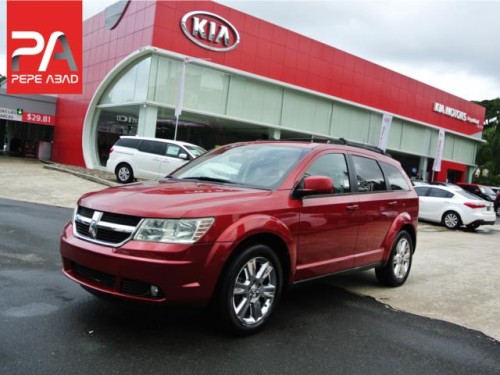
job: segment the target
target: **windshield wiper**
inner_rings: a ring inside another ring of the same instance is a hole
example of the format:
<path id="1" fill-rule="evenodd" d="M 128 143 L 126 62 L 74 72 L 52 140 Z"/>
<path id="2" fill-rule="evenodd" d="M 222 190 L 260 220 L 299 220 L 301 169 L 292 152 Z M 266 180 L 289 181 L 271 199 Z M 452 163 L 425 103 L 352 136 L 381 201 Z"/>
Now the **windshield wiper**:
<path id="1" fill-rule="evenodd" d="M 192 176 L 188 177 L 181 178 L 183 179 L 190 179 L 197 180 L 214 182 L 218 182 L 225 183 L 234 184 L 235 182 L 225 179 L 209 177 L 207 176 Z"/>

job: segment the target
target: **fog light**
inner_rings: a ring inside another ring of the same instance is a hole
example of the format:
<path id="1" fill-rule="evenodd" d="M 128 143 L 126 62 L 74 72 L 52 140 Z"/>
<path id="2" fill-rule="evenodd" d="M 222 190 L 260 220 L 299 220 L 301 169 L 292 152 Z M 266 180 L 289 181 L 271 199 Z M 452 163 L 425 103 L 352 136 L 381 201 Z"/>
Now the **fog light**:
<path id="1" fill-rule="evenodd" d="M 154 297 L 158 297 L 159 293 L 159 288 L 157 286 L 153 285 L 151 285 L 150 288 L 150 294 Z"/>

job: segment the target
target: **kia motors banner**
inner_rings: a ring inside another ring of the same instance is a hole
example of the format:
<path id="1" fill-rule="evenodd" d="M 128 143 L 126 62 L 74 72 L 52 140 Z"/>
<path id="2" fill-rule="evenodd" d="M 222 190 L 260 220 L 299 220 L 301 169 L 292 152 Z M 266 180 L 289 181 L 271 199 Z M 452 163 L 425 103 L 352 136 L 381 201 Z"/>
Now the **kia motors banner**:
<path id="1" fill-rule="evenodd" d="M 386 150 L 390 129 L 390 128 L 392 121 L 392 115 L 386 114 L 385 112 L 382 119 L 382 123 L 380 135 L 378 147 L 379 148 L 384 151 Z"/>
<path id="2" fill-rule="evenodd" d="M 441 170 L 441 164 L 443 152 L 444 150 L 445 132 L 442 128 L 439 132 L 438 140 L 434 162 L 432 170 L 436 172 L 442 171 Z"/>

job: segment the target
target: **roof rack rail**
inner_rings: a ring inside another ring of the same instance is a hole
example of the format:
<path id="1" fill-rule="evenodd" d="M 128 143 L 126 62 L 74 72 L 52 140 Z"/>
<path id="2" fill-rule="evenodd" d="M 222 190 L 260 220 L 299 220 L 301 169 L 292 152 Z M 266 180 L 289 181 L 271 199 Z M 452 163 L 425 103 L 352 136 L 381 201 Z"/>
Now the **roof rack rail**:
<path id="1" fill-rule="evenodd" d="M 315 143 L 319 143 L 338 144 L 356 147 L 365 149 L 382 154 L 390 156 L 388 153 L 378 147 L 362 143 L 347 140 L 344 138 L 338 138 L 320 137 L 313 136 L 306 138 L 307 137 L 301 138 L 294 138 L 278 139 L 284 141 L 298 141 Z"/>

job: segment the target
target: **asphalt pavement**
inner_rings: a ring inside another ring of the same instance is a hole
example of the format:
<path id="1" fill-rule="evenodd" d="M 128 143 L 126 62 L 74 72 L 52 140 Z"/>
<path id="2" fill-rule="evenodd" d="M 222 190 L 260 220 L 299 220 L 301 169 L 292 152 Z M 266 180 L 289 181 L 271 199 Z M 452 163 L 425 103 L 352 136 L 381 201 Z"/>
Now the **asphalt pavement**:
<path id="1" fill-rule="evenodd" d="M 399 288 L 382 288 L 376 281 L 373 271 L 336 276 L 328 279 L 328 283 L 360 295 L 372 297 L 392 309 L 399 310 L 460 325 L 467 328 L 479 331 L 500 342 L 500 324 L 498 320 L 500 313 L 500 279 L 499 275 L 500 263 L 500 223 L 498 219 L 496 225 L 479 227 L 475 232 L 465 231 L 450 231 L 438 225 L 419 223 L 417 246 L 410 276 L 405 285 Z M 81 195 L 87 192 L 99 190 L 116 185 L 111 174 L 98 171 L 91 171 L 81 168 L 41 162 L 37 160 L 0 156 L 0 197 L 4 198 L 53 206 L 73 208 Z"/>

